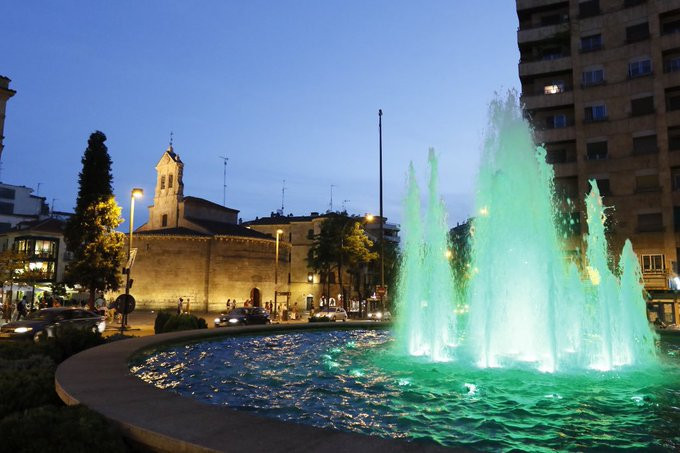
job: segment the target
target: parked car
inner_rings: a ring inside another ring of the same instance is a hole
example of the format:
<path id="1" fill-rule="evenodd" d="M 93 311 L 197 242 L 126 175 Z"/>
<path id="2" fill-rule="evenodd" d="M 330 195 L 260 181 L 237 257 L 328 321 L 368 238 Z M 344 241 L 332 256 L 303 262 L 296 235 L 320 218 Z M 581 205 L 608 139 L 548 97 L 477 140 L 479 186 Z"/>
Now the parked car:
<path id="1" fill-rule="evenodd" d="M 324 307 L 324 308 L 309 318 L 309 322 L 328 322 L 332 321 L 334 322 L 340 320 L 347 321 L 348 316 L 345 310 L 341 307 Z"/>
<path id="2" fill-rule="evenodd" d="M 391 313 L 388 311 L 377 311 L 373 312 L 369 312 L 367 316 L 369 320 L 382 321 L 391 321 Z"/>
<path id="3" fill-rule="evenodd" d="M 29 314 L 27 319 L 8 323 L 0 327 L 0 340 L 30 340 L 39 342 L 49 337 L 56 337 L 63 328 L 74 328 L 103 333 L 106 326 L 105 317 L 89 311 L 88 310 L 64 307 L 42 309 Z"/>
<path id="4" fill-rule="evenodd" d="M 234 309 L 226 314 L 222 314 L 214 320 L 216 327 L 247 325 L 260 324 L 270 324 L 271 320 L 267 311 L 260 307 L 244 307 Z"/>

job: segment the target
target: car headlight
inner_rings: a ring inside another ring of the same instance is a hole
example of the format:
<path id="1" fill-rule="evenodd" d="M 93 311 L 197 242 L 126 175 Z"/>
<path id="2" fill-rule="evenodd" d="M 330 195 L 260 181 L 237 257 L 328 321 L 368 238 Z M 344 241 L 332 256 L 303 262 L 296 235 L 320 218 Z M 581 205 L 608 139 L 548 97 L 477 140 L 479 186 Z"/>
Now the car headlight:
<path id="1" fill-rule="evenodd" d="M 235 324 L 233 323 L 237 323 L 240 321 L 236 318 L 231 318 L 230 320 L 229 318 L 229 323 Z"/>
<path id="2" fill-rule="evenodd" d="M 319 318 L 323 315 L 320 313 L 318 313 L 314 315 L 314 317 Z"/>
<path id="3" fill-rule="evenodd" d="M 102 321 L 97 324 L 97 328 L 99 332 L 100 333 L 104 333 L 104 332 L 106 328 L 106 322 L 104 321 Z"/>
<path id="4" fill-rule="evenodd" d="M 31 327 L 17 327 L 19 328 L 15 328 L 14 331 L 16 333 L 25 333 L 30 331 L 34 329 Z"/>
<path id="5" fill-rule="evenodd" d="M 215 317 L 214 322 L 217 324 L 221 323 L 221 319 L 220 318 L 216 318 Z"/>
<path id="6" fill-rule="evenodd" d="M 373 317 L 373 313 L 369 313 L 368 316 L 368 318 L 372 318 Z"/>

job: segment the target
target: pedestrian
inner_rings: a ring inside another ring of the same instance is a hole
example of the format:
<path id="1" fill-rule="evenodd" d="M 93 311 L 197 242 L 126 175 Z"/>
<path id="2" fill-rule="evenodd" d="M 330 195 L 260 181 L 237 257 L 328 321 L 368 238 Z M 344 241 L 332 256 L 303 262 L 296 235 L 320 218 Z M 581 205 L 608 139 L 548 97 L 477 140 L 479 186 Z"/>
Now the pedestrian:
<path id="1" fill-rule="evenodd" d="M 99 293 L 98 297 L 97 298 L 94 303 L 94 307 L 96 312 L 101 315 L 105 315 L 106 311 L 105 307 L 106 305 L 106 301 L 105 301 L 103 293 Z"/>
<path id="2" fill-rule="evenodd" d="M 230 309 L 231 299 L 228 299 L 226 303 L 226 308 L 227 312 L 231 310 Z"/>
<path id="3" fill-rule="evenodd" d="M 294 304 L 294 316 L 295 320 L 298 320 L 299 318 L 298 302 L 296 301 Z"/>
<path id="4" fill-rule="evenodd" d="M 18 314 L 16 320 L 18 321 L 22 316 L 25 320 L 27 316 L 27 301 L 26 296 L 23 296 L 22 300 L 18 303 L 17 310 Z"/>
<path id="5" fill-rule="evenodd" d="M 184 311 L 186 314 L 190 314 L 190 299 L 188 298 L 187 297 L 186 304 Z"/>
<path id="6" fill-rule="evenodd" d="M 183 298 L 180 297 L 177 304 L 177 315 L 179 315 L 182 313 L 183 303 Z"/>

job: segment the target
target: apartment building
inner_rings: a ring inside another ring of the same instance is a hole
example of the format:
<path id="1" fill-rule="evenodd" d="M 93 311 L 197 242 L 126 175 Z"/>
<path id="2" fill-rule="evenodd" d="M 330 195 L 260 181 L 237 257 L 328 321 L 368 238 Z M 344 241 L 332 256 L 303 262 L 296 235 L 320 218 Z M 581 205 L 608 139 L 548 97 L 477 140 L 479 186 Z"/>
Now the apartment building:
<path id="1" fill-rule="evenodd" d="M 677 266 L 680 243 L 680 0 L 516 0 L 519 21 L 518 40 L 520 55 L 519 71 L 524 108 L 534 127 L 537 141 L 545 144 L 548 161 L 554 164 L 556 189 L 561 198 L 572 200 L 562 206 L 573 220 L 573 247 L 578 250 L 580 234 L 586 231 L 583 198 L 589 190 L 589 180 L 596 180 L 609 210 L 613 253 L 620 250 L 626 238 L 630 238 L 639 257 L 646 288 L 652 291 L 678 289 Z"/>

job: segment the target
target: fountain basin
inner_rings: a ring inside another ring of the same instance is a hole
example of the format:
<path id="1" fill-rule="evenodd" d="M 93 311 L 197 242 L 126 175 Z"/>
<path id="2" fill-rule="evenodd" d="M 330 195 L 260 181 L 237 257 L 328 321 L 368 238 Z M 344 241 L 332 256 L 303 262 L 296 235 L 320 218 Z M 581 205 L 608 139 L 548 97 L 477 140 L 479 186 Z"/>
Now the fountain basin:
<path id="1" fill-rule="evenodd" d="M 576 368 L 555 373 L 541 373 L 533 362 L 502 369 L 481 369 L 472 365 L 474 358 L 443 363 L 433 363 L 425 357 L 411 357 L 397 350 L 389 330 L 362 328 L 271 332 L 267 335 L 239 335 L 177 345 L 167 345 L 138 355 L 132 360 L 131 371 L 140 378 L 158 387 L 207 404 L 280 420 L 377 436 L 423 441 L 430 446 L 438 445 L 486 450 L 616 449 L 624 447 L 642 449 L 674 449 L 680 447 L 680 438 L 676 429 L 680 404 L 680 344 L 667 340 L 659 345 L 660 363 L 651 367 L 628 367 L 606 372 Z"/>
<path id="2" fill-rule="evenodd" d="M 309 450 L 344 451 L 350 446 L 357 451 L 446 451 L 434 445 L 424 445 L 290 423 L 234 410 L 227 407 L 205 404 L 150 385 L 131 374 L 129 361 L 134 355 L 151 348 L 242 334 L 266 334 L 296 330 L 369 328 L 376 327 L 375 323 L 350 323 L 340 326 L 334 323 L 318 323 L 313 325 L 273 325 L 177 332 L 115 342 L 84 351 L 68 359 L 58 367 L 55 378 L 55 387 L 61 399 L 68 405 L 82 404 L 100 413 L 119 426 L 124 436 L 134 443 L 152 451 L 178 452 L 243 451 L 305 451 Z"/>

